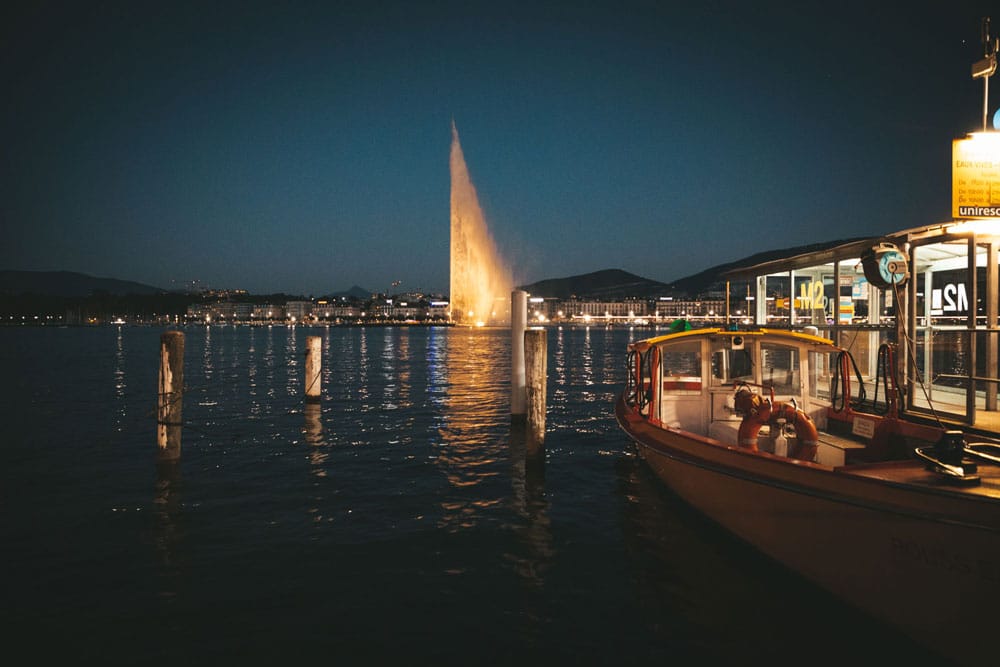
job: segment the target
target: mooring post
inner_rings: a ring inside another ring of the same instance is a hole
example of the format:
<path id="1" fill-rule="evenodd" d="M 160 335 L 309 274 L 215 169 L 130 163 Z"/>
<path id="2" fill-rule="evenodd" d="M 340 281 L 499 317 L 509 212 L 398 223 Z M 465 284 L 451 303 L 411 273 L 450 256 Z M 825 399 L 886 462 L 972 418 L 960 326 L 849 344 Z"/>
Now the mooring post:
<path id="1" fill-rule="evenodd" d="M 514 420 L 526 420 L 527 409 L 526 400 L 525 355 L 524 337 L 527 319 L 527 293 L 522 290 L 514 290 L 511 295 L 511 415 Z"/>
<path id="2" fill-rule="evenodd" d="M 320 402 L 322 385 L 321 379 L 322 363 L 322 338 L 319 336 L 309 336 L 307 339 L 307 346 L 305 368 L 305 401 L 308 403 L 316 403 Z"/>
<path id="3" fill-rule="evenodd" d="M 528 455 L 537 454 L 544 442 L 546 414 L 547 362 L 547 332 L 543 327 L 524 331 L 525 363 L 525 370 L 527 378 L 526 395 L 527 411 Z"/>
<path id="4" fill-rule="evenodd" d="M 160 335 L 160 361 L 158 391 L 157 432 L 157 453 L 159 461 L 171 461 L 179 459 L 181 442 L 184 381 L 184 333 L 179 331 L 167 331 Z"/>

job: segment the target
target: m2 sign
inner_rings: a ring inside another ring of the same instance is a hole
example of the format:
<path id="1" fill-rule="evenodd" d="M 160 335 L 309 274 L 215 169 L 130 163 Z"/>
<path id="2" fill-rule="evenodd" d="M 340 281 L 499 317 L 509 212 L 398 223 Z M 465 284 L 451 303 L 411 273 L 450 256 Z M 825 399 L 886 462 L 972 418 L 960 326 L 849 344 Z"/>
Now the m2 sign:
<path id="1" fill-rule="evenodd" d="M 961 316 L 968 315 L 969 307 L 968 294 L 965 283 L 946 283 L 940 287 L 933 288 L 931 292 L 931 316 Z"/>
<path id="2" fill-rule="evenodd" d="M 933 273 L 930 297 L 930 315 L 937 317 L 969 317 L 973 290 L 967 279 L 969 274 L 964 270 L 949 270 Z M 985 292 L 985 267 L 978 267 L 976 273 L 978 296 L 976 308 L 977 315 L 984 315 L 982 296 Z"/>

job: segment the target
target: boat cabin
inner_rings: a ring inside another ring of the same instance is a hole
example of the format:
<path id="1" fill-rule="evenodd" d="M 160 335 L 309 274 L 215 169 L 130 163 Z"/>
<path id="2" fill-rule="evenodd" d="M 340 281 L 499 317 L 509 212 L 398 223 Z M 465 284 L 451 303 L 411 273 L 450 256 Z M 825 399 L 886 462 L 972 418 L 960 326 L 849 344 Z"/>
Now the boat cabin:
<path id="1" fill-rule="evenodd" d="M 828 413 L 843 406 L 846 391 L 849 402 L 857 393 L 844 373 L 846 356 L 828 339 L 809 334 L 776 330 L 740 331 L 702 329 L 664 336 L 633 344 L 630 350 L 629 391 L 641 414 L 652 423 L 668 429 L 678 429 L 716 440 L 726 445 L 739 446 L 741 424 L 745 418 L 735 403 L 740 392 L 751 392 L 774 404 L 788 405 L 808 416 L 819 431 L 816 455 L 809 460 L 832 466 L 844 465 L 849 450 L 865 449 L 865 441 L 835 436 L 827 432 Z M 755 432 L 757 450 L 782 455 L 793 450 L 795 441 L 803 436 L 790 418 L 786 423 L 763 424 Z"/>

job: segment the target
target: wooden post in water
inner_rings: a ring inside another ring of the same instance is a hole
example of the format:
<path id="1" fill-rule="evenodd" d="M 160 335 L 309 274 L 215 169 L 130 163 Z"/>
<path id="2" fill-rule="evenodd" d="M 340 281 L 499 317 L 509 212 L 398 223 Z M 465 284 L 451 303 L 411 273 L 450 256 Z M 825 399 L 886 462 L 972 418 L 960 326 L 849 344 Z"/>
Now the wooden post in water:
<path id="1" fill-rule="evenodd" d="M 174 461 L 180 458 L 184 380 L 184 333 L 179 331 L 167 331 L 160 335 L 160 361 L 158 391 L 157 434 L 157 453 L 159 461 Z"/>
<path id="2" fill-rule="evenodd" d="M 526 417 L 527 410 L 526 399 L 525 359 L 524 337 L 527 319 L 527 293 L 522 290 L 514 290 L 511 295 L 511 413 L 513 421 L 523 421 Z"/>
<path id="3" fill-rule="evenodd" d="M 524 331 L 526 390 L 527 416 L 527 443 L 529 455 L 537 454 L 543 446 L 544 440 L 546 416 L 547 360 L 547 332 L 543 327 Z"/>
<path id="4" fill-rule="evenodd" d="M 305 368 L 305 401 L 308 403 L 316 403 L 320 402 L 322 385 L 321 379 L 322 363 L 322 338 L 319 336 L 309 336 L 307 339 L 307 346 Z"/>

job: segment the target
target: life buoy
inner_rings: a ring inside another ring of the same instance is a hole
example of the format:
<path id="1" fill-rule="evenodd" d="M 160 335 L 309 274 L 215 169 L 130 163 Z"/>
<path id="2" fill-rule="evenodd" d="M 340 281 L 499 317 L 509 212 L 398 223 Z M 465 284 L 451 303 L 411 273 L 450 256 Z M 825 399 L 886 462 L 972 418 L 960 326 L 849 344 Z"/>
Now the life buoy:
<path id="1" fill-rule="evenodd" d="M 814 461 L 817 452 L 818 442 L 818 431 L 812 419 L 804 412 L 791 403 L 774 402 L 748 391 L 737 392 L 734 401 L 736 409 L 745 415 L 738 430 L 738 446 L 753 451 L 758 451 L 757 437 L 762 426 L 768 423 L 772 429 L 779 428 L 781 419 L 788 424 L 792 424 L 795 429 L 797 443 L 788 458 L 806 461 Z"/>

